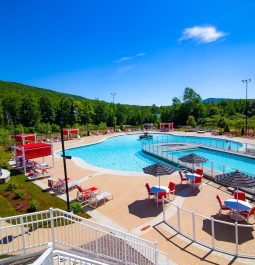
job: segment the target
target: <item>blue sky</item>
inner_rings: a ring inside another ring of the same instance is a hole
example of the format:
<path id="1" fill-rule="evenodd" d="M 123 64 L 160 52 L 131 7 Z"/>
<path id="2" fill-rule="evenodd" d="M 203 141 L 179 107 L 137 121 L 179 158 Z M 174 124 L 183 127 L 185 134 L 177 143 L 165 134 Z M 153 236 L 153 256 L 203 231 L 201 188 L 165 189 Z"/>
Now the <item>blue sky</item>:
<path id="1" fill-rule="evenodd" d="M 81 0 L 46 0 L 42 1 L 26 0 L 1 1 L 0 32 L 1 36 L 0 47 L 0 79 L 24 83 L 67 93 L 76 94 L 92 99 L 97 98 L 111 102 L 111 92 L 117 92 L 116 101 L 121 103 L 145 105 L 169 105 L 173 97 L 182 97 L 185 86 L 191 87 L 203 97 L 222 97 L 245 98 L 245 89 L 240 80 L 248 78 L 254 79 L 249 85 L 248 96 L 255 99 L 255 22 L 253 18 L 255 11 L 255 0 L 223 0 L 196 0 L 157 0 L 131 0 L 127 1 L 111 0 L 95 0 L 91 1 Z"/>

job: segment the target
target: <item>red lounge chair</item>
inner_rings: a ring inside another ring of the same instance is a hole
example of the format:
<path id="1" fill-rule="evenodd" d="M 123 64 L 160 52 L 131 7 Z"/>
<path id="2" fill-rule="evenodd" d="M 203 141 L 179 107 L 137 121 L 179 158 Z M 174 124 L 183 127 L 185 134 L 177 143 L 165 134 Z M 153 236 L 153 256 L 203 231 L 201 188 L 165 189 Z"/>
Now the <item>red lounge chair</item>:
<path id="1" fill-rule="evenodd" d="M 147 190 L 148 195 L 148 199 L 151 197 L 149 196 L 154 196 L 154 193 L 152 193 L 150 187 L 148 183 L 146 183 L 145 186 Z"/>
<path id="2" fill-rule="evenodd" d="M 199 189 L 199 185 L 202 189 L 202 176 L 200 177 L 196 177 L 194 181 L 194 183 L 195 187 Z"/>
<path id="3" fill-rule="evenodd" d="M 195 173 L 199 175 L 203 176 L 203 169 L 197 169 Z"/>
<path id="4" fill-rule="evenodd" d="M 236 190 L 234 193 L 234 199 L 243 200 L 241 201 L 246 201 L 246 196 L 244 192 L 240 191 L 237 192 Z"/>
<path id="5" fill-rule="evenodd" d="M 77 195 L 76 200 L 77 200 L 83 203 L 85 202 L 89 202 L 91 192 L 95 192 L 94 191 L 98 190 L 97 187 L 93 187 L 86 189 L 82 188 L 80 185 L 76 185 L 76 187 L 78 191 L 77 190 Z"/>
<path id="6" fill-rule="evenodd" d="M 157 208 L 160 201 L 161 203 L 163 198 L 166 198 L 167 195 L 166 192 L 157 192 L 159 193 L 155 194 L 155 201 L 157 205 Z"/>
<path id="7" fill-rule="evenodd" d="M 219 213 L 220 214 L 221 214 L 223 209 L 223 211 L 227 210 L 230 211 L 232 210 L 223 204 L 222 203 L 221 199 L 220 198 L 218 194 L 216 197 L 218 201 L 220 206 Z"/>
<path id="8" fill-rule="evenodd" d="M 179 171 L 179 174 L 181 179 L 181 183 L 184 181 L 189 181 L 189 179 L 184 176 L 182 171 Z"/>
<path id="9" fill-rule="evenodd" d="M 169 200 L 170 198 L 170 194 L 174 195 L 176 184 L 172 182 L 170 182 L 168 186 L 169 190 L 168 195 Z"/>
<path id="10" fill-rule="evenodd" d="M 249 223 L 249 219 L 252 214 L 253 216 L 255 221 L 255 207 L 254 207 L 249 210 L 251 211 L 243 211 L 239 213 L 244 216 L 246 219 L 247 223 Z"/>

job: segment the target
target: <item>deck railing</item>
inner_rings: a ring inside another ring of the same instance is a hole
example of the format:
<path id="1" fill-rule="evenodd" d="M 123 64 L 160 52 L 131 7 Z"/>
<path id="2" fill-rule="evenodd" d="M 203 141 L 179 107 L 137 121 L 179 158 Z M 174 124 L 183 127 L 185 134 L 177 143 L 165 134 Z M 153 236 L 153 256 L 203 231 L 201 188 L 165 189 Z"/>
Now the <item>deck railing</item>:
<path id="1" fill-rule="evenodd" d="M 175 137 L 175 142 L 184 142 L 196 144 L 214 148 L 231 152 L 236 153 L 241 153 L 248 154 L 252 156 L 255 156 L 255 144 L 249 143 L 240 143 L 237 141 L 232 140 L 234 139 L 229 139 L 212 138 L 208 137 L 190 136 L 186 136 L 174 135 Z M 157 143 L 172 142 L 173 140 L 172 136 L 170 135 L 157 135 L 159 136 L 154 136 L 153 141 L 153 143 Z"/>
<path id="2" fill-rule="evenodd" d="M 228 222 L 218 219 L 218 214 L 211 217 L 207 217 L 181 207 L 172 202 L 167 199 L 163 199 L 163 221 L 167 226 L 169 228 L 173 229 L 173 232 L 184 236 L 192 241 L 204 246 L 210 249 L 229 254 L 238 257 L 255 258 L 254 242 L 255 244 L 254 232 L 255 224 L 243 224 Z M 173 207 L 174 215 L 166 217 L 165 207 Z"/>
<path id="3" fill-rule="evenodd" d="M 53 247 L 65 250 L 70 250 L 81 253 L 92 260 L 108 261 L 105 263 L 116 264 L 136 264 L 140 265 L 147 264 L 168 264 L 168 259 L 167 255 L 159 251 L 157 242 L 148 241 L 135 236 L 89 220 L 64 211 L 59 209 L 49 209 L 51 210 L 17 216 L 2 218 L 0 220 L 0 255 L 7 254 L 26 254 L 37 251 L 41 251 L 47 248 L 49 242 L 53 242 Z"/>
<path id="4" fill-rule="evenodd" d="M 254 172 L 250 172 L 242 170 L 236 167 L 236 168 L 228 166 L 228 165 L 208 160 L 205 164 L 201 163 L 202 164 L 190 164 L 180 161 L 178 157 L 173 154 L 175 153 L 161 145 L 144 143 L 142 146 L 142 151 L 166 162 L 171 162 L 180 166 L 184 168 L 195 170 L 202 167 L 205 175 L 209 176 L 213 178 L 217 175 L 220 174 L 224 174 L 228 172 L 232 172 L 237 170 L 242 172 L 248 175 L 254 176 Z"/>
<path id="5" fill-rule="evenodd" d="M 105 263 L 89 259 L 69 252 L 56 249 L 55 250 L 51 244 L 50 243 L 48 248 L 32 265 L 54 265 L 66 264 L 85 265 L 107 265 L 107 263 Z"/>

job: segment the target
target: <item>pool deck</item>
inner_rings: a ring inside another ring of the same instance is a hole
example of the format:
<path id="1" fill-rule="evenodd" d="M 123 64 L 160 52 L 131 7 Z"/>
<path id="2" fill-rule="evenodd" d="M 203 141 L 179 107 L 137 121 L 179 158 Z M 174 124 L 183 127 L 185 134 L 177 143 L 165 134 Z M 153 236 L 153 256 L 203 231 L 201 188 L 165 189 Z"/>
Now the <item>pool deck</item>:
<path id="1" fill-rule="evenodd" d="M 72 180 L 84 179 L 83 187 L 97 186 L 101 192 L 106 191 L 113 193 L 113 199 L 95 209 L 87 208 L 85 209 L 92 217 L 97 222 L 131 233 L 146 239 L 158 242 L 160 250 L 168 253 L 170 258 L 174 263 L 181 264 L 254 264 L 254 260 L 248 259 L 236 258 L 232 256 L 212 251 L 193 243 L 179 235 L 175 235 L 169 227 L 162 223 L 162 212 L 160 207 L 157 208 L 153 199 L 148 200 L 146 190 L 144 185 L 148 182 L 151 186 L 158 185 L 158 179 L 152 176 L 141 174 L 136 174 L 98 170 L 76 159 L 66 160 L 68 176 Z M 161 177 L 161 185 L 167 186 L 170 180 L 177 184 L 176 195 L 173 202 L 179 205 L 179 206 L 209 217 L 217 215 L 219 208 L 215 195 L 219 194 L 222 200 L 231 198 L 232 196 L 226 189 L 206 180 L 200 192 L 196 192 L 185 185 L 180 185 L 180 180 L 177 172 L 169 176 L 165 176 Z M 68 148 L 90 144 L 102 141 L 110 136 L 120 135 L 122 134 L 115 134 L 113 135 L 103 135 L 86 137 L 79 140 L 71 140 L 65 142 L 65 147 Z M 242 242 L 242 249 L 254 254 L 255 231 L 253 229 Z M 55 166 L 49 170 L 53 179 L 60 177 L 64 178 L 63 166 L 61 157 L 55 157 Z M 221 245 L 221 247 L 233 245 L 231 241 L 231 235 L 225 233 L 224 240 L 216 242 Z M 201 230 L 198 236 L 206 241 L 208 236 L 208 231 Z M 167 207 L 169 222 L 175 217 L 171 207 Z M 47 179 L 35 181 L 41 187 L 47 187 Z M 188 135 L 201 137 L 194 133 L 174 132 L 174 134 L 188 136 Z M 54 150 L 57 151 L 61 150 L 61 143 L 54 143 Z M 76 198 L 76 191 L 74 190 L 69 192 L 72 199 Z M 191 223 L 184 219 L 182 226 L 189 227 Z M 253 139 L 240 139 L 240 142 L 249 142 L 254 143 Z M 45 161 L 51 165 L 51 158 L 46 156 Z M 204 137 L 215 137 L 205 132 Z M 215 138 L 221 138 L 231 140 L 227 137 L 218 136 Z M 232 140 L 239 141 L 238 137 Z M 65 195 L 60 196 L 65 200 Z M 221 217 L 226 221 L 226 216 Z M 223 228 L 219 233 L 224 233 Z M 144 230 L 142 228 L 150 226 Z M 250 221 L 254 222 L 253 217 Z"/>

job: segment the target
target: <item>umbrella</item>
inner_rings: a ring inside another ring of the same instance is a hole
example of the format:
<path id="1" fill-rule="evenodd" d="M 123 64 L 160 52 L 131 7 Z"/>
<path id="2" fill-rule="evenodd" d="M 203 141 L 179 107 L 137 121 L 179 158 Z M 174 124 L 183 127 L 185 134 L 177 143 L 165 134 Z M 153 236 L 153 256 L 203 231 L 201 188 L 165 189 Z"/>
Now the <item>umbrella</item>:
<path id="1" fill-rule="evenodd" d="M 208 159 L 201 156 L 199 156 L 193 153 L 191 153 L 191 154 L 180 157 L 179 160 L 186 163 L 190 163 L 193 164 L 193 172 L 194 170 L 194 164 L 197 163 L 203 163 L 207 161 Z"/>
<path id="2" fill-rule="evenodd" d="M 160 186 L 160 176 L 164 175 L 168 175 L 172 174 L 175 170 L 174 168 L 161 163 L 157 163 L 143 168 L 144 173 L 152 175 L 156 177 L 159 177 L 159 188 Z"/>
<path id="3" fill-rule="evenodd" d="M 255 187 L 255 178 L 238 171 L 234 171 L 236 172 L 232 172 L 215 176 L 215 180 L 216 182 L 225 186 L 236 187 L 238 192 L 239 187 L 247 188 L 251 188 Z M 238 200 L 238 197 L 237 198 Z"/>

